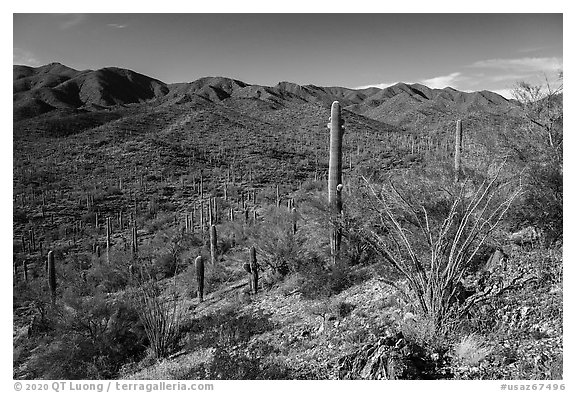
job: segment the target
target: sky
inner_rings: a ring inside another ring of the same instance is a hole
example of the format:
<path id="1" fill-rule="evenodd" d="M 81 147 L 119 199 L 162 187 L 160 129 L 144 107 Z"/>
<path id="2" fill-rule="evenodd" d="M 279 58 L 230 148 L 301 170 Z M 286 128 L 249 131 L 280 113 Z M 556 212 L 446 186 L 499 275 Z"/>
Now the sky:
<path id="1" fill-rule="evenodd" d="M 13 15 L 13 63 L 35 66 L 58 62 L 79 70 L 113 66 L 130 69 L 168 83 L 189 82 L 204 76 L 225 76 L 241 80 L 247 83 L 271 86 L 283 81 L 322 86 L 340 86 L 354 88 L 373 86 L 385 87 L 398 82 L 421 83 L 434 88 L 452 87 L 464 91 L 491 90 L 509 97 L 509 90 L 519 81 L 541 82 L 545 76 L 555 83 L 557 73 L 563 67 L 563 14 L 218 14 L 17 14 Z"/>

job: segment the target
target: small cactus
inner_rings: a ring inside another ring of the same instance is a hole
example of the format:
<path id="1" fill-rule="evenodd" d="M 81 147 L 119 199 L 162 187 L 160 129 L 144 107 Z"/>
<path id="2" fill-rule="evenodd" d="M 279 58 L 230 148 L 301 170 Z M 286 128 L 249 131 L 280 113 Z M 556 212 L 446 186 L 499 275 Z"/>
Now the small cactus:
<path id="1" fill-rule="evenodd" d="M 199 302 L 203 302 L 204 298 L 204 264 L 202 256 L 198 256 L 195 260 L 195 265 L 197 284 L 197 291 Z"/>

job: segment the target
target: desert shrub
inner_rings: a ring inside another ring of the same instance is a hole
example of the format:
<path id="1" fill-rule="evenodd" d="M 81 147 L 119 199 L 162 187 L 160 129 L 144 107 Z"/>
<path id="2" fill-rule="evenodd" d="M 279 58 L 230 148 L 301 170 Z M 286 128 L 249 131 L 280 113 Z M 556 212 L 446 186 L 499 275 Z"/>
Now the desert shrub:
<path id="1" fill-rule="evenodd" d="M 182 311 L 183 313 L 182 301 L 179 295 L 175 293 L 163 296 L 159 286 L 156 282 L 151 281 L 139 287 L 136 291 L 137 310 L 141 322 L 148 338 L 150 354 L 153 358 L 164 358 L 174 351 L 178 346 L 181 333 Z"/>
<path id="2" fill-rule="evenodd" d="M 264 358 L 260 356 L 252 351 L 246 351 L 242 353 L 235 352 L 223 347 L 218 347 L 215 352 L 213 359 L 206 368 L 206 377 L 210 377 L 215 379 L 234 380 L 273 380 L 290 379 L 292 375 L 290 368 L 286 365 L 268 358 Z"/>
<path id="3" fill-rule="evenodd" d="M 400 273 L 407 282 L 410 290 L 407 295 L 413 299 L 425 319 L 432 318 L 436 330 L 442 329 L 450 316 L 461 315 L 475 304 L 497 295 L 522 281 L 523 276 L 509 276 L 506 281 L 491 281 L 472 296 L 468 297 L 463 305 L 459 306 L 457 300 L 459 283 L 469 270 L 471 262 L 480 248 L 495 230 L 513 201 L 520 191 L 497 181 L 502 165 L 500 165 L 491 179 L 484 181 L 476 188 L 467 181 L 453 187 L 451 191 L 445 188 L 435 189 L 423 188 L 428 192 L 420 193 L 425 199 L 417 199 L 418 195 L 402 193 L 393 182 L 378 188 L 367 182 L 366 191 L 372 198 L 371 202 L 373 218 L 367 221 L 366 236 L 380 256 L 391 266 Z M 397 287 L 392 281 L 388 283 Z"/>
<path id="4" fill-rule="evenodd" d="M 13 212 L 13 219 L 14 223 L 17 223 L 24 224 L 28 222 L 28 216 L 25 210 L 19 208 L 15 208 Z"/>
<path id="5" fill-rule="evenodd" d="M 282 277 L 290 272 L 294 272 L 313 261 L 313 255 L 311 251 L 303 245 L 307 242 L 307 234 L 300 231 L 294 233 L 292 229 L 292 213 L 283 208 L 270 208 L 264 216 L 264 221 L 257 226 L 252 235 L 259 255 L 264 256 L 258 261 Z"/>
<path id="6" fill-rule="evenodd" d="M 304 298 L 312 299 L 316 298 L 329 297 L 339 293 L 353 285 L 358 278 L 352 272 L 350 268 L 343 261 L 335 265 L 323 266 L 319 263 L 311 263 L 300 270 L 300 273 L 304 278 L 300 284 L 300 291 Z"/>
<path id="7" fill-rule="evenodd" d="M 100 258 L 94 261 L 91 268 L 86 271 L 86 279 L 89 284 L 96 287 L 105 292 L 111 293 L 125 288 L 129 282 L 129 265 L 132 264 L 132 257 L 130 253 L 119 250 L 112 249 L 108 255 L 104 251 Z"/>
<path id="8" fill-rule="evenodd" d="M 523 199 L 515 207 L 514 223 L 518 226 L 534 225 L 543 230 L 547 242 L 552 243 L 562 238 L 563 227 L 563 96 L 562 74 L 559 74 L 559 87 L 553 88 L 551 83 L 547 80 L 544 85 L 534 85 L 521 81 L 512 91 L 519 104 L 523 117 L 524 122 L 508 131 L 499 134 L 502 143 L 509 151 L 516 165 L 523 170 L 523 176 L 526 183 L 526 192 Z"/>
<path id="9" fill-rule="evenodd" d="M 139 360 L 144 352 L 145 335 L 139 326 L 136 312 L 132 306 L 120 298 L 106 299 L 100 292 L 86 297 L 67 296 L 63 299 L 64 307 L 58 305 L 49 312 L 53 322 L 51 330 L 44 334 L 33 337 L 35 349 L 30 355 L 28 362 L 29 378 L 53 379 L 110 379 L 115 377 L 123 364 L 129 361 Z"/>

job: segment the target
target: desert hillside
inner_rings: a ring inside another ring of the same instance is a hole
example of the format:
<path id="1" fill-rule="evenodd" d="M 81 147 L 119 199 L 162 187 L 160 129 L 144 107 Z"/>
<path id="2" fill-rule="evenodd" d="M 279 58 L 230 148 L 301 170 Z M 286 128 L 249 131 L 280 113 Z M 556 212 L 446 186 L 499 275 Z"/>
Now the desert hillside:
<path id="1" fill-rule="evenodd" d="M 216 75 L 172 85 L 120 67 L 78 71 L 56 62 L 41 67 L 13 66 L 13 247 L 14 379 L 562 379 L 562 169 L 563 123 L 562 93 L 539 96 L 532 101 L 510 100 L 490 91 L 467 92 L 401 83 L 385 88 L 357 89 L 301 85 L 286 81 L 266 87 Z M 341 155 L 340 212 L 329 199 L 330 154 Z M 342 131 L 342 148 L 330 150 L 330 138 Z M 340 110 L 330 119 L 336 100 Z"/>

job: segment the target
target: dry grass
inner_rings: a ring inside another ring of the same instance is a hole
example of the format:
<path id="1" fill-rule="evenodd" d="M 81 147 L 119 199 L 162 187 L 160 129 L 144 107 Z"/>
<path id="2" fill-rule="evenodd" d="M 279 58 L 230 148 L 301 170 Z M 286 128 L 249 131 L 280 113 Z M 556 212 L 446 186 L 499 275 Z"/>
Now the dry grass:
<path id="1" fill-rule="evenodd" d="M 475 334 L 471 334 L 464 337 L 454 348 L 454 356 L 460 363 L 466 366 L 476 366 L 486 358 L 492 351 L 490 347 L 486 345 L 485 341 L 479 336 Z"/>

